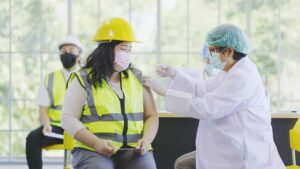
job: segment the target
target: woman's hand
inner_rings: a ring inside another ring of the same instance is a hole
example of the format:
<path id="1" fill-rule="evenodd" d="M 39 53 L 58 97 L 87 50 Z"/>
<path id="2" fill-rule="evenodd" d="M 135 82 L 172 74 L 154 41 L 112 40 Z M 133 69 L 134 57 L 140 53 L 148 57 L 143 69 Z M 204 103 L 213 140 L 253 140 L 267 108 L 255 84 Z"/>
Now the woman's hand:
<path id="1" fill-rule="evenodd" d="M 136 153 L 141 154 L 141 155 L 146 153 L 147 152 L 150 145 L 150 143 L 148 139 L 147 138 L 143 138 L 139 140 L 136 148 L 134 151 Z"/>
<path id="2" fill-rule="evenodd" d="M 111 140 L 99 139 L 97 139 L 97 140 L 93 147 L 96 151 L 98 153 L 104 156 L 109 157 L 114 154 L 115 150 L 115 146 L 113 145 Z"/>

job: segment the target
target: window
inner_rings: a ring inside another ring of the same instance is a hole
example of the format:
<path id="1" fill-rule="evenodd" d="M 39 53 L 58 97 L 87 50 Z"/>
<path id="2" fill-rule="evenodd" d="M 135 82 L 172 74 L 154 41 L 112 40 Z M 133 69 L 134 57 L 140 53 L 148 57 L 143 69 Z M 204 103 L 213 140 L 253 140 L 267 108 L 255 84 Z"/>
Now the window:
<path id="1" fill-rule="evenodd" d="M 271 96 L 272 106 L 272 111 L 288 111 L 300 108 L 300 75 L 299 57 L 300 45 L 300 21 L 297 17 L 300 4 L 299 0 L 274 1 L 264 0 L 149 0 L 145 1 L 135 0 L 84 0 L 0 0 L 0 15 L 0 73 L 1 77 L 0 86 L 0 138 L 1 142 L 0 149 L 0 160 L 13 161 L 20 157 L 25 162 L 25 138 L 29 131 L 39 126 L 38 117 L 38 109 L 34 102 L 36 92 L 40 81 L 44 78 L 45 74 L 61 67 L 56 43 L 69 33 L 72 33 L 79 37 L 84 47 L 83 56 L 87 57 L 97 45 L 92 39 L 101 21 L 109 17 L 116 16 L 122 17 L 130 21 L 134 29 L 136 38 L 143 43 L 135 43 L 133 47 L 133 64 L 147 74 L 151 73 L 158 63 L 176 65 L 174 66 L 202 69 L 203 65 L 200 55 L 207 31 L 220 23 L 233 23 L 238 25 L 250 36 L 252 43 L 252 51 L 249 56 L 256 63 Z M 164 106 L 164 100 L 161 96 L 156 98 L 158 107 L 162 110 Z M 58 153 L 47 152 L 45 157 L 57 157 Z"/>

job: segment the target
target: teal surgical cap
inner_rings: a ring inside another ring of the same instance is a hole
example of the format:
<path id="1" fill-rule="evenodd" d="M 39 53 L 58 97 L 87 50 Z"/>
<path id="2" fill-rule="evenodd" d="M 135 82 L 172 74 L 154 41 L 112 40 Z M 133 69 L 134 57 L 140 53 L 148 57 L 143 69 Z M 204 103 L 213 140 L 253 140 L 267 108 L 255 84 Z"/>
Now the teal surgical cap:
<path id="1" fill-rule="evenodd" d="M 250 51 L 250 42 L 246 34 L 238 27 L 234 25 L 230 24 L 222 24 L 216 27 L 215 27 L 207 33 L 206 37 L 206 41 L 208 45 L 212 46 L 223 47 L 230 47 L 234 49 L 236 51 L 244 54 L 248 54 Z"/>

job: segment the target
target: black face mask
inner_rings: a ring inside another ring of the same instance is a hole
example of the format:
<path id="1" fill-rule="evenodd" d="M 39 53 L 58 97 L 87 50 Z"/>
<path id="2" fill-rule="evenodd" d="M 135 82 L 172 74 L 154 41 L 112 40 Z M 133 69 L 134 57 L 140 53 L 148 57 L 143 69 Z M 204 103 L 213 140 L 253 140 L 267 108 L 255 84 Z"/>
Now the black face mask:
<path id="1" fill-rule="evenodd" d="M 75 64 L 77 56 L 73 54 L 69 53 L 64 53 L 60 55 L 60 58 L 62 63 L 64 67 L 68 69 L 69 68 L 73 67 Z"/>

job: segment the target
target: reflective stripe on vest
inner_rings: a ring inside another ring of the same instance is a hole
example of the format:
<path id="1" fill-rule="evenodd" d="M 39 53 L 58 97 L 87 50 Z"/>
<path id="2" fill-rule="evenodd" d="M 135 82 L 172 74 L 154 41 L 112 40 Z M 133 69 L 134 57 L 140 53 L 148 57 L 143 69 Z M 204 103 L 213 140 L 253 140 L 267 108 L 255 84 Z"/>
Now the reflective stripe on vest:
<path id="1" fill-rule="evenodd" d="M 51 73 L 47 76 L 45 81 L 45 85 L 48 91 L 50 99 L 51 105 L 48 110 L 48 114 L 50 119 L 50 124 L 56 126 L 61 126 L 60 121 L 61 123 L 61 115 L 62 105 L 64 97 L 66 90 L 66 81 L 63 74 L 62 70 L 58 70 L 56 71 Z"/>
<path id="2" fill-rule="evenodd" d="M 95 133 L 96 136 L 103 139 L 107 139 L 111 140 L 115 142 L 122 142 L 123 140 L 123 136 L 119 134 L 113 133 Z M 143 135 L 141 134 L 127 134 L 127 139 L 129 143 L 133 143 L 138 141 Z"/>
<path id="3" fill-rule="evenodd" d="M 87 100 L 90 111 L 91 112 L 90 119 L 94 119 L 89 122 L 98 121 L 100 120 L 98 113 L 97 115 L 96 107 L 94 105 L 94 96 L 92 90 L 92 88 L 90 84 L 87 80 L 87 72 L 83 70 L 81 70 L 79 71 L 81 76 L 84 83 L 85 88 L 86 86 L 86 90 L 88 97 L 88 99 Z M 83 116 L 84 118 L 84 115 Z"/>
<path id="4" fill-rule="evenodd" d="M 84 123 L 94 122 L 99 120 L 104 121 L 123 121 L 123 117 L 122 114 L 118 113 L 112 113 L 110 114 L 101 115 L 103 116 L 99 117 L 98 115 L 97 119 L 92 115 L 86 115 L 82 116 L 81 121 Z M 142 112 L 139 113 L 127 114 L 126 114 L 129 121 L 139 121 L 143 120 L 144 113 Z"/>
<path id="5" fill-rule="evenodd" d="M 111 89 L 104 79 L 102 82 L 102 87 L 97 87 L 91 86 L 87 79 L 87 70 L 81 70 L 75 73 L 77 74 L 71 74 L 70 81 L 76 77 L 85 89 L 87 94 L 87 105 L 84 106 L 82 115 L 81 119 L 80 119 L 89 131 L 94 134 L 98 137 L 102 139 L 112 140 L 112 142 L 117 149 L 123 145 L 123 136 L 124 118 L 121 112 L 120 102 L 117 96 L 112 89 Z M 143 136 L 144 115 L 143 102 L 143 90 L 142 86 L 138 80 L 132 72 L 128 70 L 128 78 L 121 77 L 122 79 L 122 89 L 124 94 L 125 102 L 125 110 L 128 121 L 128 130 L 126 134 L 127 140 L 128 145 L 134 147 L 137 145 L 137 141 Z M 77 141 L 75 143 L 75 147 L 80 147 L 95 151 L 95 150 Z"/>

